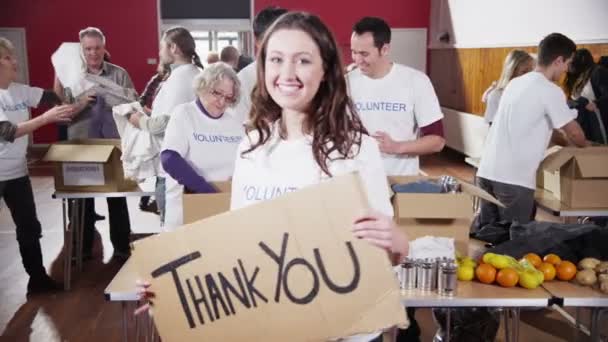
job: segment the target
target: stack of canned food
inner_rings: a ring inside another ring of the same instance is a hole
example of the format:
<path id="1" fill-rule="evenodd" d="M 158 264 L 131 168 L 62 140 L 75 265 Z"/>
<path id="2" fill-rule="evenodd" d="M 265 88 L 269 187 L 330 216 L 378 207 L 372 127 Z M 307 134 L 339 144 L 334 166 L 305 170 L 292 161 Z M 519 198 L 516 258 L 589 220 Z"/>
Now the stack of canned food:
<path id="1" fill-rule="evenodd" d="M 455 260 L 443 257 L 434 259 L 430 258 L 422 259 L 417 259 L 405 258 L 402 262 L 399 269 L 398 276 L 401 290 L 407 290 L 436 291 L 443 296 L 453 296 L 457 288 L 457 266 Z"/>

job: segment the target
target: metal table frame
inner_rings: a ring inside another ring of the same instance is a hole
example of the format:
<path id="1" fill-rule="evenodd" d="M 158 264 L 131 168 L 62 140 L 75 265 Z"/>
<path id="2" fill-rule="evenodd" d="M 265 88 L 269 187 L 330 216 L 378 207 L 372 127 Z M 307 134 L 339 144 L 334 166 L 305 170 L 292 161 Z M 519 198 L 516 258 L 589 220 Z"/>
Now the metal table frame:
<path id="1" fill-rule="evenodd" d="M 64 239 L 64 290 L 68 291 L 71 287 L 72 257 L 74 238 L 76 241 L 75 261 L 78 271 L 82 271 L 83 257 L 83 251 L 84 209 L 84 200 L 88 198 L 103 198 L 126 197 L 131 197 L 154 196 L 154 192 L 146 192 L 139 190 L 140 191 L 118 192 L 55 192 L 51 197 L 62 200 L 62 216 Z M 70 214 L 69 223 L 67 217 L 69 212 L 68 207 L 71 200 L 73 206 Z"/>
<path id="2" fill-rule="evenodd" d="M 431 297 L 411 297 L 403 298 L 407 294 L 418 294 L 417 290 L 410 291 L 402 290 L 402 304 L 406 307 L 433 308 L 447 308 L 446 321 L 446 340 L 449 341 L 451 337 L 451 310 L 456 308 L 477 307 L 486 307 L 499 308 L 503 310 L 503 316 L 505 327 L 505 341 L 519 341 L 519 332 L 520 310 L 523 307 L 548 307 L 551 300 L 551 295 L 547 292 L 547 298 L 502 298 L 498 297 L 492 298 L 481 297 L 477 298 L 459 298 L 457 293 L 455 297 L 442 297 L 438 295 Z M 500 292 L 502 288 L 497 287 L 496 292 Z"/>
<path id="3" fill-rule="evenodd" d="M 590 292 L 595 290 L 583 287 L 574 290 L 578 291 L 582 291 L 577 294 L 566 293 L 572 291 L 572 287 L 577 286 L 569 283 L 567 285 L 563 284 L 561 286 L 569 286 L 571 288 L 566 291 L 554 288 L 552 289 L 550 284 L 543 285 L 544 288 L 556 298 L 555 304 L 561 307 L 573 307 L 577 308 L 575 323 L 577 329 L 581 330 L 582 326 L 579 321 L 578 316 L 578 308 L 588 308 L 591 312 L 591 325 L 589 331 L 591 341 L 596 342 L 600 342 L 600 323 L 603 317 L 608 311 L 608 296 L 600 293 Z M 555 310 L 562 315 L 566 315 L 563 310 Z"/>

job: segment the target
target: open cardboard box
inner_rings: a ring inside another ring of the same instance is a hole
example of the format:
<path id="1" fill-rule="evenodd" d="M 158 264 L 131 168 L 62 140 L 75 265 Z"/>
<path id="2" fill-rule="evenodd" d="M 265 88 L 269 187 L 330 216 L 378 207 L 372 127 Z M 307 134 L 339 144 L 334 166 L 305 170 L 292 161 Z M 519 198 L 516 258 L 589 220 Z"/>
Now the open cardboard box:
<path id="1" fill-rule="evenodd" d="M 212 184 L 218 191 L 218 193 L 202 194 L 183 194 L 183 220 L 184 224 L 188 224 L 209 217 L 229 211 L 230 207 L 231 191 L 231 181 L 225 181 L 223 182 L 213 182 Z"/>
<path id="2" fill-rule="evenodd" d="M 42 161 L 54 162 L 54 178 L 56 191 L 75 192 L 125 192 L 137 189 L 137 182 L 125 179 L 121 159 L 120 140 L 114 139 L 77 139 L 55 143 L 51 145 Z"/>
<path id="3" fill-rule="evenodd" d="M 608 146 L 594 146 L 585 148 L 565 147 L 554 146 L 547 151 L 545 158 L 538 169 L 537 178 L 537 186 L 550 192 L 564 204 L 572 208 L 608 208 Z"/>
<path id="4" fill-rule="evenodd" d="M 468 253 L 468 247 L 470 227 L 474 216 L 473 205 L 473 198 L 478 197 L 502 206 L 498 200 L 480 188 L 459 180 L 462 192 L 458 193 L 395 193 L 392 200 L 397 223 L 408 235 L 411 241 L 424 236 L 433 236 L 454 238 L 456 250 L 465 255 Z M 392 176 L 388 178 L 390 184 L 402 184 L 414 182 L 420 180 L 435 180 L 439 178 L 420 176 Z"/>

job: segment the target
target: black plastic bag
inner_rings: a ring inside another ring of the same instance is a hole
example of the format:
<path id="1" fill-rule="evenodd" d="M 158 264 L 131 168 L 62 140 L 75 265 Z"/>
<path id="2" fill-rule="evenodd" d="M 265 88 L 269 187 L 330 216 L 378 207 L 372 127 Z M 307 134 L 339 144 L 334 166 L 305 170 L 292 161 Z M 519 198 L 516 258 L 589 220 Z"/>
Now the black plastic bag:
<path id="1" fill-rule="evenodd" d="M 433 340 L 435 342 L 491 342 L 495 340 L 500 325 L 501 309 L 481 307 L 483 308 L 451 308 L 451 320 L 450 341 L 447 341 L 446 330 L 447 308 L 436 308 L 432 310 L 434 320 L 439 328 Z"/>

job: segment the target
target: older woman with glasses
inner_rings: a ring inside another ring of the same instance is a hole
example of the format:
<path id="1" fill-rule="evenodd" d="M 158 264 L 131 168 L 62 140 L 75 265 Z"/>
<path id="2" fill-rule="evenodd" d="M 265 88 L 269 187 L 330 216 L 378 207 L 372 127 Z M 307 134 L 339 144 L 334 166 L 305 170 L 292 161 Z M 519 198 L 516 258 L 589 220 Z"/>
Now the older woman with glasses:
<path id="1" fill-rule="evenodd" d="M 167 126 L 161 156 L 162 167 L 170 177 L 167 178 L 165 228 L 171 230 L 183 224 L 182 193 L 209 193 L 217 191 L 208 182 L 229 180 L 233 173 L 236 151 L 244 132 L 241 122 L 227 109 L 234 106 L 239 97 L 240 83 L 234 70 L 225 63 L 215 63 L 204 70 L 193 82 L 197 96 L 196 100 L 176 107 Z"/>

